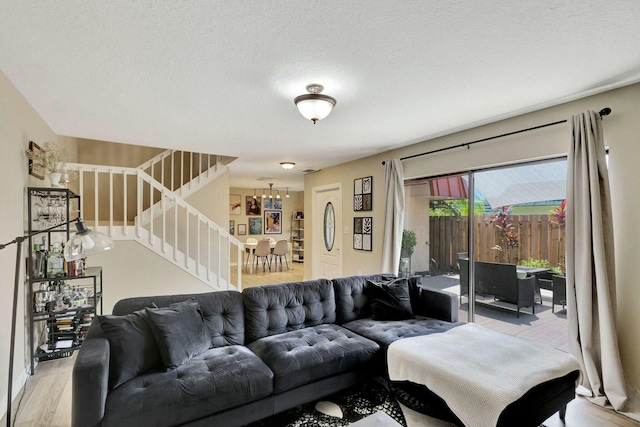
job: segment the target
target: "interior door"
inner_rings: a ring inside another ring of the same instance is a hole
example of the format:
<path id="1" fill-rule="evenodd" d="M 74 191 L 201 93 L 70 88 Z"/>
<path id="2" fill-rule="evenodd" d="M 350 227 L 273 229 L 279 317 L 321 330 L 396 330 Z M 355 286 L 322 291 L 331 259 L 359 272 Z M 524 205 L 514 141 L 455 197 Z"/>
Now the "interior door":
<path id="1" fill-rule="evenodd" d="M 342 276 L 342 235 L 340 231 L 342 227 L 342 209 L 341 205 L 342 195 L 341 184 L 313 188 L 313 202 L 313 250 L 312 277 L 317 278 L 325 278 L 330 279 Z"/>

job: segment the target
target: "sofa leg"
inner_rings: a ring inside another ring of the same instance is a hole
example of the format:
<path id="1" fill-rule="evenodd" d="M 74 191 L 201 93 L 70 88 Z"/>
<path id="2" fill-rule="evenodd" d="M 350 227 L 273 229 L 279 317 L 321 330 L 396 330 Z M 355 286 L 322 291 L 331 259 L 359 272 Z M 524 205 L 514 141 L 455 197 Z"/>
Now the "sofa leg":
<path id="1" fill-rule="evenodd" d="M 559 417 L 564 423 L 566 414 L 567 407 L 565 404 L 559 411 Z"/>

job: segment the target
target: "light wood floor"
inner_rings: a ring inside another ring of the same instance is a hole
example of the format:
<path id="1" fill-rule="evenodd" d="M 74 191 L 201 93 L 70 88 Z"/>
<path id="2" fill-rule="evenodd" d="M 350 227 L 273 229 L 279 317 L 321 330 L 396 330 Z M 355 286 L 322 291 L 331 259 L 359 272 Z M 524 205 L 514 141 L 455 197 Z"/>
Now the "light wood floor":
<path id="1" fill-rule="evenodd" d="M 29 378 L 21 394 L 13 403 L 13 411 L 18 413 L 14 420 L 14 427 L 65 427 L 71 425 L 71 382 L 72 368 L 75 358 L 75 353 L 73 357 L 40 363 L 36 368 L 35 375 Z M 568 406 L 566 417 L 566 423 L 562 423 L 556 414 L 545 422 L 546 427 L 598 427 L 605 426 L 638 427 L 640 424 L 616 413 L 599 407 L 590 403 L 583 398 L 577 397 Z M 290 264 L 291 270 L 282 272 L 259 271 L 251 274 L 243 274 L 243 286 L 246 287 L 302 280 L 304 264 Z M 0 425 L 6 425 L 6 419 L 2 418 Z"/>

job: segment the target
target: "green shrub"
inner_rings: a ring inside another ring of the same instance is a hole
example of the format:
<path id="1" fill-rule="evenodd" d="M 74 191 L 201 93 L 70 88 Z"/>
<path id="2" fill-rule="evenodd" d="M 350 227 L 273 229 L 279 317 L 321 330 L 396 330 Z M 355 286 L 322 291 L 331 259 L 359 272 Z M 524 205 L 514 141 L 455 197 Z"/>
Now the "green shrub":
<path id="1" fill-rule="evenodd" d="M 550 264 L 548 260 L 544 259 L 536 259 L 530 258 L 527 260 L 522 260 L 520 261 L 520 265 L 528 267 L 539 268 L 550 268 Z"/>

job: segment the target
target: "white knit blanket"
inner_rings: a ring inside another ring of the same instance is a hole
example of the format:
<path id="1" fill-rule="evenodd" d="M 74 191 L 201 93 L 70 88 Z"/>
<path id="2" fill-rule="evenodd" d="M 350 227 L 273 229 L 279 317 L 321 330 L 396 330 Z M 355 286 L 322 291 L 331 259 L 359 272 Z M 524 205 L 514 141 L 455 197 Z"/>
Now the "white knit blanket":
<path id="1" fill-rule="evenodd" d="M 496 332 L 475 324 L 470 323 L 452 329 L 446 332 L 398 340 L 390 345 L 388 351 L 388 362 L 389 376 L 392 381 L 409 381 L 426 386 L 445 401 L 449 407 L 466 426 L 481 427 L 495 427 L 502 411 L 511 403 L 517 400 L 533 387 L 550 380 L 564 376 L 580 368 L 577 360 L 570 354 L 520 338 Z"/>

